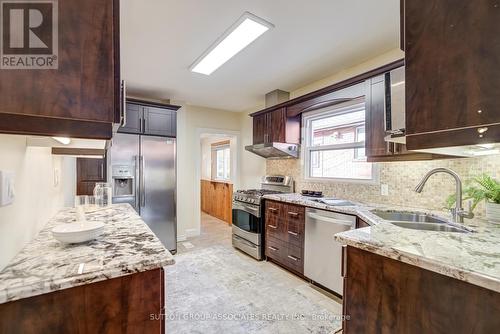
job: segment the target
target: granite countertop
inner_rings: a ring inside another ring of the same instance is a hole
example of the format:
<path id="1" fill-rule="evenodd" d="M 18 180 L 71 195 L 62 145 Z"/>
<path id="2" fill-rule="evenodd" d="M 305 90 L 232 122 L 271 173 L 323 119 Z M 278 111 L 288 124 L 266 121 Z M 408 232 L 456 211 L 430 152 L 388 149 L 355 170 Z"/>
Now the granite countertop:
<path id="1" fill-rule="evenodd" d="M 264 195 L 264 198 L 337 212 L 356 215 L 372 226 L 348 231 L 336 234 L 334 238 L 340 243 L 361 249 L 435 272 L 495 291 L 500 293 L 500 225 L 489 223 L 481 219 L 465 220 L 465 226 L 475 232 L 472 233 L 460 233 L 413 230 L 396 226 L 382 219 L 370 212 L 373 208 L 381 209 L 425 212 L 448 219 L 442 212 L 429 211 L 421 209 L 385 205 L 354 203 L 354 206 L 331 206 L 316 202 L 299 194 Z"/>
<path id="2" fill-rule="evenodd" d="M 175 263 L 173 257 L 129 204 L 116 204 L 107 209 L 86 214 L 87 220 L 102 221 L 106 223 L 104 232 L 98 239 L 87 243 L 77 244 L 63 244 L 52 237 L 51 230 L 54 226 L 75 221 L 76 214 L 74 209 L 64 209 L 48 222 L 36 237 L 21 250 L 0 274 L 0 304 L 7 302 L 60 290 L 163 267 Z"/>

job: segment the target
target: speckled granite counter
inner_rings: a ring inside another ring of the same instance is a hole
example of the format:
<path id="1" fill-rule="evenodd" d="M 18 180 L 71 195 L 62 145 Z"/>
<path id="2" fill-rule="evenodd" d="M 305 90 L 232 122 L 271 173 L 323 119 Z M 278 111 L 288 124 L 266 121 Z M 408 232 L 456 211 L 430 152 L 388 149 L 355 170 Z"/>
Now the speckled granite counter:
<path id="1" fill-rule="evenodd" d="M 118 204 L 104 210 L 87 214 L 87 220 L 97 220 L 106 222 L 105 230 L 99 239 L 84 244 L 62 244 L 52 237 L 51 230 L 56 225 L 75 221 L 75 214 L 74 209 L 64 209 L 48 222 L 35 239 L 25 246 L 21 251 L 0 274 L 0 303 L 16 300 L 55 291 L 158 268 L 175 263 L 173 257 L 136 213 L 129 204 Z"/>
<path id="2" fill-rule="evenodd" d="M 500 293 L 500 225 L 491 224 L 479 219 L 466 220 L 466 226 L 474 230 L 474 233 L 462 233 L 423 231 L 403 228 L 393 225 L 371 213 L 371 208 L 414 211 L 426 212 L 426 210 L 393 206 L 355 203 L 355 206 L 328 206 L 297 194 L 283 194 L 279 195 L 266 195 L 264 198 L 338 212 L 356 215 L 373 226 L 336 234 L 335 239 L 341 243 L 381 255 L 480 286 Z M 427 212 L 435 215 L 437 212 Z"/>

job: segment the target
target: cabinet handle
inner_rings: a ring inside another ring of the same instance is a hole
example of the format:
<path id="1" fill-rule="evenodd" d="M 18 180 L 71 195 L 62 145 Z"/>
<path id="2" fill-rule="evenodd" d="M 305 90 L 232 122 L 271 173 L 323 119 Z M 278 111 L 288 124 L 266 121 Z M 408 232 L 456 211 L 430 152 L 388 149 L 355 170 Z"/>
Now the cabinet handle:
<path id="1" fill-rule="evenodd" d="M 277 226 L 273 225 L 268 225 L 268 227 L 275 229 L 277 229 Z"/>
<path id="2" fill-rule="evenodd" d="M 275 208 L 268 208 L 269 211 L 273 212 L 277 212 L 279 210 Z"/>
<path id="3" fill-rule="evenodd" d="M 299 214 L 300 213 L 292 212 L 288 212 L 288 215 L 295 217 L 297 217 Z"/>
<path id="4" fill-rule="evenodd" d="M 104 165 L 102 162 L 100 165 L 100 178 L 103 179 L 104 179 Z"/>
<path id="5" fill-rule="evenodd" d="M 287 256 L 290 260 L 291 259 L 294 261 L 299 261 L 299 258 L 298 258 L 294 256 L 289 255 Z"/>
<path id="6" fill-rule="evenodd" d="M 295 236 L 298 236 L 298 233 L 292 232 L 293 231 L 288 231 L 288 234 Z"/>
<path id="7" fill-rule="evenodd" d="M 273 251 L 278 251 L 278 248 L 272 247 L 273 246 L 268 246 L 269 249 Z"/>
<path id="8" fill-rule="evenodd" d="M 121 127 L 125 127 L 127 123 L 126 106 L 126 81 L 124 80 L 122 80 L 121 85 L 121 95 L 122 93 L 121 100 L 121 115 L 120 125 Z"/>

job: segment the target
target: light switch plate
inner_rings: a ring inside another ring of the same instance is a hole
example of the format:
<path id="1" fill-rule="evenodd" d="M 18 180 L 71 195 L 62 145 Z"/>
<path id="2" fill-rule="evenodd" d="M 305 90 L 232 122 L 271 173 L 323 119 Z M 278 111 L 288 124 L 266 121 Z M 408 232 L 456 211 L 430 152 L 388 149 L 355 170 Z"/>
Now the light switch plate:
<path id="1" fill-rule="evenodd" d="M 389 194 L 389 188 L 388 184 L 381 184 L 381 195 L 384 196 L 388 196 Z"/>
<path id="2" fill-rule="evenodd" d="M 15 194 L 15 173 L 8 171 L 0 171 L 0 206 L 4 206 L 12 204 L 14 202 Z"/>

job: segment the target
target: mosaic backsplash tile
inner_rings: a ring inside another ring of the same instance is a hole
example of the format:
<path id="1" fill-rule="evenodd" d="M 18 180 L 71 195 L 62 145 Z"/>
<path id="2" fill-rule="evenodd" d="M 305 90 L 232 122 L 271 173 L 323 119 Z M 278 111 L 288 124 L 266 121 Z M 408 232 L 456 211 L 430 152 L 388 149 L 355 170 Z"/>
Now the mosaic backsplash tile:
<path id="1" fill-rule="evenodd" d="M 455 183 L 451 176 L 443 174 L 436 174 L 430 178 L 421 194 L 414 193 L 414 188 L 428 170 L 438 167 L 444 167 L 452 169 L 459 174 L 464 182 L 482 173 L 487 173 L 496 178 L 500 178 L 500 155 L 476 158 L 450 159 L 429 161 L 377 163 L 380 173 L 380 183 L 376 185 L 336 182 L 320 182 L 304 180 L 303 160 L 267 160 L 266 166 L 267 174 L 286 175 L 292 176 L 295 181 L 295 191 L 299 192 L 304 189 L 322 191 L 327 196 L 374 203 L 399 205 L 432 210 L 444 210 L 446 197 L 455 192 Z M 381 196 L 379 184 L 389 184 L 389 196 Z M 474 213 L 479 216 L 484 216 L 484 204 L 480 203 Z"/>

